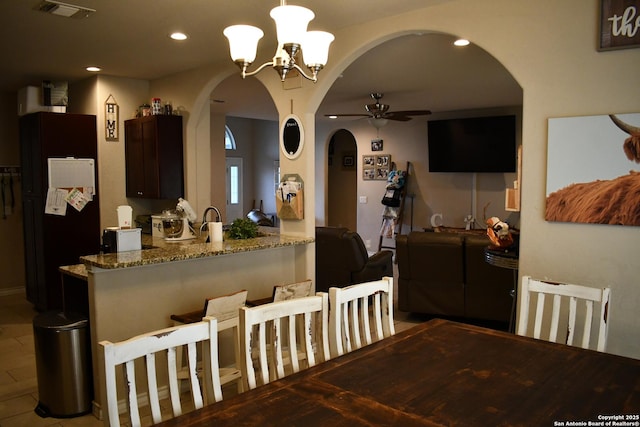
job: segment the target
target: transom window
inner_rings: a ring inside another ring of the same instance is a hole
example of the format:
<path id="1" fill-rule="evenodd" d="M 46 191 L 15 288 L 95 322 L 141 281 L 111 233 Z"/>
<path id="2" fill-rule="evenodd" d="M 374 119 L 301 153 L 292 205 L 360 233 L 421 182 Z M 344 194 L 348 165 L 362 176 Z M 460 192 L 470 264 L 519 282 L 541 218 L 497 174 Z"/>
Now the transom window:
<path id="1" fill-rule="evenodd" d="M 236 150 L 236 144 L 235 139 L 231 131 L 228 126 L 225 125 L 225 149 L 228 150 Z"/>

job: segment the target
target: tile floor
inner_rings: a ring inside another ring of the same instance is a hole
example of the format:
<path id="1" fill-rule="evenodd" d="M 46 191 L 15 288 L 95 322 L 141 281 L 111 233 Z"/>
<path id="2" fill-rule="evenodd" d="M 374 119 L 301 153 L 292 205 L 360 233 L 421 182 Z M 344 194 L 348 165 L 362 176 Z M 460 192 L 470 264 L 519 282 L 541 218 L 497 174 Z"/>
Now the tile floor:
<path id="1" fill-rule="evenodd" d="M 99 426 L 103 424 L 91 415 L 67 419 L 42 418 L 35 414 L 34 409 L 38 402 L 37 386 L 32 321 L 37 313 L 23 295 L 0 296 L 0 427 L 43 427 L 48 426 L 63 427 L 82 427 Z"/>
<path id="2" fill-rule="evenodd" d="M 0 427 L 93 427 L 102 426 L 102 422 L 91 415 L 65 419 L 47 418 L 42 418 L 35 414 L 34 409 L 38 402 L 38 395 L 32 325 L 32 320 L 38 313 L 23 295 L 0 296 Z M 425 319 L 412 319 L 404 313 L 396 312 L 396 331 L 399 332 Z"/>

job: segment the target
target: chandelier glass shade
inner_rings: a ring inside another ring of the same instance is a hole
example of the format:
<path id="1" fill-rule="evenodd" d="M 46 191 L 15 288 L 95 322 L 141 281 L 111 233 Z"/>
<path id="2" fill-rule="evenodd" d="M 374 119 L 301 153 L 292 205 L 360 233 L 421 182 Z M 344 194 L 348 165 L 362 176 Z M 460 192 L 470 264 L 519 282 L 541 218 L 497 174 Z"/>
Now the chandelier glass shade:
<path id="1" fill-rule="evenodd" d="M 270 13 L 276 24 L 278 47 L 272 61 L 264 63 L 254 71 L 248 73 L 247 68 L 255 61 L 258 43 L 264 34 L 262 30 L 256 27 L 248 25 L 235 25 L 225 28 L 223 33 L 229 41 L 231 59 L 242 69 L 242 77 L 255 75 L 269 65 L 278 72 L 282 81 L 284 81 L 288 72 L 295 69 L 305 78 L 316 82 L 318 72 L 327 64 L 329 47 L 334 38 L 332 34 L 322 31 L 307 31 L 308 24 L 315 16 L 311 10 L 300 6 L 286 5 L 286 1 L 282 0 L 281 5 L 272 9 Z M 296 62 L 296 56 L 300 50 L 302 54 L 302 60 L 312 74 L 307 74 Z"/>

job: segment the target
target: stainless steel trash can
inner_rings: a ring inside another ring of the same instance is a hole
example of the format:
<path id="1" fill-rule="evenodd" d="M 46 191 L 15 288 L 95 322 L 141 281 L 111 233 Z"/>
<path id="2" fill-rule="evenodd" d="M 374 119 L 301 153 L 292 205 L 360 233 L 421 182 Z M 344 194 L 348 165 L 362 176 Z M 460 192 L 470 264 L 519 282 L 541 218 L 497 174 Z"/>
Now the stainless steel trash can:
<path id="1" fill-rule="evenodd" d="M 39 402 L 34 412 L 43 417 L 75 417 L 90 412 L 93 391 L 92 382 L 89 325 L 87 317 L 76 313 L 46 312 L 36 316 L 33 321 L 34 338 L 37 374 Z"/>

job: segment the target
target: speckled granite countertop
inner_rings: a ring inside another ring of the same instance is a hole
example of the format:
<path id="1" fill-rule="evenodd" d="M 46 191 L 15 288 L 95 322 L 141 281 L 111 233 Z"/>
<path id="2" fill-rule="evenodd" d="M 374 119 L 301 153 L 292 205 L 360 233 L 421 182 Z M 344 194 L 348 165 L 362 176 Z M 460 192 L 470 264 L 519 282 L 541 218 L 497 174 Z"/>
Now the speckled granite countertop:
<path id="1" fill-rule="evenodd" d="M 115 269 L 186 260 L 252 251 L 311 243 L 316 240 L 312 237 L 304 237 L 280 235 L 278 228 L 261 228 L 261 237 L 242 240 L 233 240 L 229 239 L 218 243 L 205 243 L 203 238 L 199 238 L 177 242 L 167 242 L 162 238 L 154 238 L 149 235 L 142 234 L 142 246 L 152 248 L 135 251 L 81 256 L 80 261 L 87 266 L 93 266 L 105 269 Z"/>
<path id="2" fill-rule="evenodd" d="M 87 280 L 88 275 L 85 264 L 78 264 L 74 265 L 63 266 L 59 267 L 59 271 L 64 274 L 78 278 L 83 280 Z"/>

